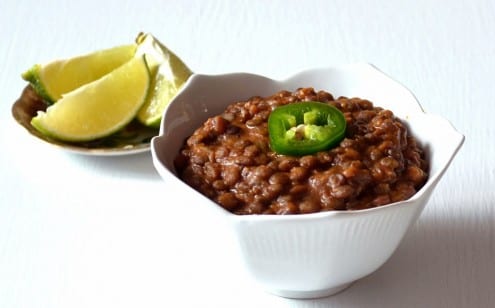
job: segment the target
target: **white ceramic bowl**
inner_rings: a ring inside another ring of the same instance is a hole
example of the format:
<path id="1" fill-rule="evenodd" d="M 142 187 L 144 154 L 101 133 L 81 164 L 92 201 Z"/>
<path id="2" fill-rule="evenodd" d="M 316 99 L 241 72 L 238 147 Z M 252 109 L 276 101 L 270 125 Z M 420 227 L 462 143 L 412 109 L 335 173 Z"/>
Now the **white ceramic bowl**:
<path id="1" fill-rule="evenodd" d="M 179 195 L 188 196 L 185 206 L 208 212 L 227 223 L 236 238 L 242 260 L 251 276 L 268 291 L 281 296 L 295 298 L 311 298 L 331 295 L 345 288 L 355 281 L 375 271 L 391 256 L 409 228 L 417 219 L 437 184 L 462 144 L 465 137 L 453 128 L 449 122 L 437 116 L 425 113 L 413 95 L 405 88 L 369 64 L 353 64 L 338 67 L 310 70 L 296 74 L 286 80 L 278 81 L 261 76 L 244 73 L 237 73 L 213 76 L 196 74 L 191 77 L 166 110 L 161 124 L 160 135 L 152 139 L 152 152 L 154 165 L 161 176 Z M 409 200 L 371 209 L 355 211 L 337 211 L 284 216 L 274 215 L 247 215 L 243 216 L 231 214 L 184 183 L 176 176 L 173 161 L 185 139 L 210 116 L 220 114 L 231 102 L 247 99 L 255 95 L 267 96 L 282 90 L 294 90 L 300 87 L 309 87 L 330 92 L 335 96 L 359 97 L 371 100 L 375 105 L 389 109 L 406 122 L 411 131 L 425 150 L 430 169 L 428 182 Z"/>

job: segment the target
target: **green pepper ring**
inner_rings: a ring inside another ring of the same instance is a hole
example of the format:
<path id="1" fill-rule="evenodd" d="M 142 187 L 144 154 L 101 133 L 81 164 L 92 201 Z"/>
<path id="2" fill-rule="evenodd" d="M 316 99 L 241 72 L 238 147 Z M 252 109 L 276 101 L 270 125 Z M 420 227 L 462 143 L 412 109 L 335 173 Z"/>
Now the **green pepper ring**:
<path id="1" fill-rule="evenodd" d="M 327 150 L 337 145 L 345 137 L 346 127 L 346 121 L 342 112 L 335 107 L 326 103 L 309 101 L 307 102 L 299 102 L 277 107 L 271 113 L 268 119 L 268 130 L 270 143 L 272 150 L 279 154 L 294 156 L 301 156 L 315 153 L 321 151 Z"/>

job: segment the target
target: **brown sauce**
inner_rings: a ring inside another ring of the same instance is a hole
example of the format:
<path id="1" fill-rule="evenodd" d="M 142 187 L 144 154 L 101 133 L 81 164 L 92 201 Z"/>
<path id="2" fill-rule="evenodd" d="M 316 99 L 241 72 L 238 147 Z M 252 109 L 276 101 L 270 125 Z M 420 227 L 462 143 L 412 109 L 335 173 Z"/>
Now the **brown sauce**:
<path id="1" fill-rule="evenodd" d="M 268 97 L 253 97 L 246 101 L 234 102 L 220 115 L 210 118 L 189 137 L 175 160 L 175 167 L 182 180 L 229 211 L 236 214 L 296 214 L 335 210 L 354 210 L 371 208 L 410 198 L 427 180 L 427 167 L 423 152 L 404 124 L 391 111 L 376 107 L 368 100 L 342 97 L 335 99 L 330 93 L 323 91 L 316 92 L 313 88 L 302 88 L 293 92 L 283 91 Z M 346 136 L 337 147 L 311 155 L 296 157 L 280 155 L 271 150 L 268 137 L 267 120 L 270 113 L 275 107 L 299 101 L 318 101 L 330 104 L 338 108 L 344 113 L 347 123 Z"/>

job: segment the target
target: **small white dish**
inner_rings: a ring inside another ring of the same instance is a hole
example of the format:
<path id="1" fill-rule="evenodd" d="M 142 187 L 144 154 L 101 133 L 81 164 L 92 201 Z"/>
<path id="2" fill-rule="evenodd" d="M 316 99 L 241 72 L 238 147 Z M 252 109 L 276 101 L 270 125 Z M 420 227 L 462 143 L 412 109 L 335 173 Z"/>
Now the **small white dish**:
<path id="1" fill-rule="evenodd" d="M 69 152 L 83 155 L 104 156 L 115 156 L 136 154 L 149 151 L 151 138 L 158 134 L 158 129 L 147 127 L 138 123 L 133 123 L 127 126 L 119 132 L 110 137 L 94 141 L 75 143 L 69 143 L 50 138 L 42 134 L 31 125 L 31 119 L 36 115 L 38 110 L 44 110 L 48 107 L 35 92 L 32 87 L 28 85 L 24 89 L 17 101 L 12 105 L 12 115 L 19 125 L 24 127 L 29 134 L 37 139 L 50 145 Z"/>
<path id="2" fill-rule="evenodd" d="M 464 141 L 464 136 L 455 130 L 448 121 L 438 116 L 426 114 L 410 91 L 369 64 L 353 64 L 329 68 L 307 70 L 280 81 L 257 75 L 245 73 L 237 73 L 213 76 L 198 74 L 192 76 L 172 101 L 164 114 L 159 135 L 152 140 L 152 153 L 154 165 L 169 188 L 187 197 L 184 206 L 190 207 L 192 211 L 208 212 L 226 223 L 237 240 L 240 254 L 246 269 L 261 286 L 271 293 L 290 298 L 311 298 L 327 296 L 343 290 L 353 282 L 373 272 L 388 260 L 403 238 L 408 229 L 416 220 L 425 206 L 436 186 Z M 309 87 L 330 92 L 335 96 L 359 97 L 372 101 L 375 105 L 390 109 L 403 120 L 425 150 L 430 169 L 428 181 L 413 197 L 408 200 L 371 209 L 354 211 L 336 211 L 283 216 L 275 215 L 234 215 L 205 197 L 180 180 L 175 173 L 173 162 L 185 139 L 209 117 L 219 114 L 232 102 L 247 99 L 255 95 L 267 96 L 282 90 L 292 91 L 301 87 Z"/>

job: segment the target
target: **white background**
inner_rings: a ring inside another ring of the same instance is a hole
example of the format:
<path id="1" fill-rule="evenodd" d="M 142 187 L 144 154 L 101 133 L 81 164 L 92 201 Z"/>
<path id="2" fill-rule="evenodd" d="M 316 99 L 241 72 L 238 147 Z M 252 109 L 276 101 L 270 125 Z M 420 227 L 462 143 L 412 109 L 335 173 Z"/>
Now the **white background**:
<path id="1" fill-rule="evenodd" d="M 339 1 L 196 1 L 101 0 L 67 1 L 0 0 L 0 307 L 400 307 L 495 307 L 495 162 L 495 60 L 495 2 L 491 0 Z M 195 72 L 210 73 L 245 71 L 281 78 L 303 69 L 352 62 L 370 62 L 411 89 L 428 112 L 442 115 L 466 136 L 466 141 L 420 218 L 389 261 L 377 271 L 338 295 L 316 300 L 289 300 L 270 295 L 251 284 L 238 265 L 212 237 L 216 234 L 212 225 L 198 217 L 185 219 L 170 207 L 179 196 L 168 190 L 155 171 L 148 153 L 127 157 L 87 157 L 66 153 L 35 140 L 12 120 L 10 108 L 26 84 L 19 75 L 33 64 L 131 42 L 139 31 L 150 32 L 178 54 Z"/>

